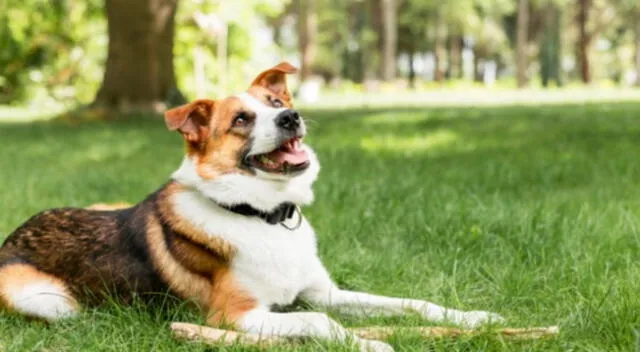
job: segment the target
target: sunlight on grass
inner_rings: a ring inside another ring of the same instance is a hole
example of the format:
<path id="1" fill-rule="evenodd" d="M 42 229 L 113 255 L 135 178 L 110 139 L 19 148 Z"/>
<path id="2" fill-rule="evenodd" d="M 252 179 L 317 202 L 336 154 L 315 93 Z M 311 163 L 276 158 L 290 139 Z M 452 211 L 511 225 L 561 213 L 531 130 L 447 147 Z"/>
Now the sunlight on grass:
<path id="1" fill-rule="evenodd" d="M 65 111 L 65 107 L 61 106 L 47 107 L 24 107 L 4 106 L 0 106 L 0 122 L 20 122 L 24 123 L 39 120 L 47 120 L 52 118 Z"/>
<path id="2" fill-rule="evenodd" d="M 386 112 L 384 113 L 373 114 L 363 119 L 363 123 L 373 125 L 377 125 L 386 124 L 395 125 L 401 123 L 413 123 L 425 121 L 431 117 L 429 112 L 425 112 L 420 114 L 399 114 L 396 112 Z"/>
<path id="3" fill-rule="evenodd" d="M 354 108 L 429 107 L 465 107 L 530 106 L 599 103 L 636 102 L 640 101 L 640 90 L 631 88 L 591 87 L 575 87 L 563 89 L 521 89 L 523 90 L 479 87 L 450 88 L 388 92 L 323 92 L 322 97 L 317 103 L 299 104 L 305 108 L 314 109 Z"/>
<path id="4" fill-rule="evenodd" d="M 423 151 L 447 147 L 457 141 L 459 137 L 457 134 L 449 130 L 438 130 L 436 131 L 427 133 L 420 135 L 404 137 L 390 134 L 363 138 L 360 144 L 362 149 L 371 152 L 386 151 L 401 152 L 406 155 L 410 155 L 416 152 L 425 152 Z"/>
<path id="5" fill-rule="evenodd" d="M 76 156 L 77 161 L 90 161 L 99 162 L 111 159 L 124 159 L 129 157 L 140 151 L 146 144 L 145 141 L 135 140 L 131 141 L 124 145 L 119 145 L 115 146 L 107 144 L 94 144 L 85 150 L 83 151 L 79 151 Z"/>

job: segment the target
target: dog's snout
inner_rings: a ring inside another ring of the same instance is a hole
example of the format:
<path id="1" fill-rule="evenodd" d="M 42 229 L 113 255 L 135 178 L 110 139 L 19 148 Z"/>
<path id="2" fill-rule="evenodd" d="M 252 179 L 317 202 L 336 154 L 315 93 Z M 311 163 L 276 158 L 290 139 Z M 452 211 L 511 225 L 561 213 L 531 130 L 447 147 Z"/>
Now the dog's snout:
<path id="1" fill-rule="evenodd" d="M 275 122 L 277 126 L 286 130 L 294 131 L 300 126 L 301 120 L 300 116 L 297 111 L 289 109 L 282 112 L 276 117 Z"/>

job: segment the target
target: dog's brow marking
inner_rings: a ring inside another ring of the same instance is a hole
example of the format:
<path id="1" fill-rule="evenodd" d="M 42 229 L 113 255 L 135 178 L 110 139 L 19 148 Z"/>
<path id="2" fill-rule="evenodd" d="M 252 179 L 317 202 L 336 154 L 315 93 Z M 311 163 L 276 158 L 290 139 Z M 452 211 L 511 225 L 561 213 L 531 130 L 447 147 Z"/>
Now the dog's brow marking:
<path id="1" fill-rule="evenodd" d="M 243 103 L 251 109 L 257 112 L 261 111 L 266 112 L 266 111 L 270 112 L 273 111 L 277 113 L 288 109 L 286 107 L 276 108 L 270 106 L 264 103 L 247 92 L 236 95 Z"/>

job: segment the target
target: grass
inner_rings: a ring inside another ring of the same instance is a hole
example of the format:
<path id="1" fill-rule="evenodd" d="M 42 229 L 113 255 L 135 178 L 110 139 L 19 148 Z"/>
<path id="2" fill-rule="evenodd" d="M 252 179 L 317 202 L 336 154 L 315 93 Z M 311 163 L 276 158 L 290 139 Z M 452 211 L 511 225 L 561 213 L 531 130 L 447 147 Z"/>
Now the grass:
<path id="1" fill-rule="evenodd" d="M 308 140 L 318 153 L 323 167 L 316 189 L 317 201 L 305 211 L 317 230 L 321 255 L 334 277 L 343 287 L 389 295 L 421 298 L 463 309 L 480 309 L 500 312 L 512 326 L 561 325 L 559 338 L 538 341 L 510 342 L 487 336 L 473 338 L 424 341 L 412 336 L 396 336 L 391 342 L 398 351 L 627 351 L 640 350 L 640 187 L 640 137 L 639 104 L 602 104 L 592 105 L 529 107 L 306 111 L 311 131 Z M 181 160 L 180 137 L 165 130 L 161 121 L 141 120 L 112 123 L 94 122 L 79 125 L 57 122 L 0 125 L 0 238 L 40 209 L 66 205 L 83 206 L 95 202 L 138 201 L 165 181 Z M 160 312 L 137 307 L 108 306 L 84 312 L 80 318 L 49 326 L 10 315 L 0 315 L 0 343 L 6 351 L 61 350 L 124 351 L 204 351 L 206 346 L 174 342 L 167 331 L 169 320 L 201 321 L 199 314 L 179 306 Z M 346 325 L 393 323 L 405 325 L 424 324 L 417 319 L 376 318 L 362 319 L 338 317 Z M 317 341 L 302 345 L 311 350 L 344 350 L 346 348 Z M 245 347 L 231 347 L 222 351 L 245 351 Z M 301 345 L 281 349 L 300 350 Z"/>

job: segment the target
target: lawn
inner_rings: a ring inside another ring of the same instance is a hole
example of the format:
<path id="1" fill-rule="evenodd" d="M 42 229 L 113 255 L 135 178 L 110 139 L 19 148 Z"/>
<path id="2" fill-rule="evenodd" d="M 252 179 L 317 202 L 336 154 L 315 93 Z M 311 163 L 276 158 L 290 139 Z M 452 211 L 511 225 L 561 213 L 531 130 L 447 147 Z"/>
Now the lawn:
<path id="1" fill-rule="evenodd" d="M 604 104 L 533 107 L 440 108 L 373 110 L 304 111 L 311 132 L 307 140 L 317 150 L 323 167 L 316 188 L 316 204 L 303 210 L 317 230 L 321 255 L 336 280 L 344 287 L 389 295 L 421 298 L 457 308 L 497 311 L 507 318 L 509 327 L 559 325 L 562 333 L 555 339 L 521 342 L 504 341 L 491 336 L 425 341 L 412 336 L 395 336 L 390 342 L 400 351 L 631 351 L 640 349 L 640 182 L 640 104 Z M 63 206 L 83 206 L 96 202 L 137 201 L 166 181 L 181 159 L 182 146 L 178 135 L 165 130 L 163 121 L 144 119 L 112 123 L 90 122 L 79 125 L 62 122 L 0 125 L 0 239 L 40 209 Z M 173 341 L 168 332 L 168 320 L 203 320 L 197 313 L 175 304 L 166 311 L 147 311 L 143 307 L 125 308 L 107 304 L 104 308 L 84 311 L 80 318 L 47 326 L 9 315 L 0 315 L 0 345 L 7 351 L 125 351 L 202 351 L 206 346 Z M 389 323 L 407 325 L 425 324 L 418 319 L 373 318 L 363 319 L 336 317 L 349 326 Z M 338 346 L 316 341 L 301 345 L 312 350 L 344 350 Z M 221 349 L 227 351 L 246 351 L 246 347 Z M 286 350 L 301 350 L 300 344 Z"/>

